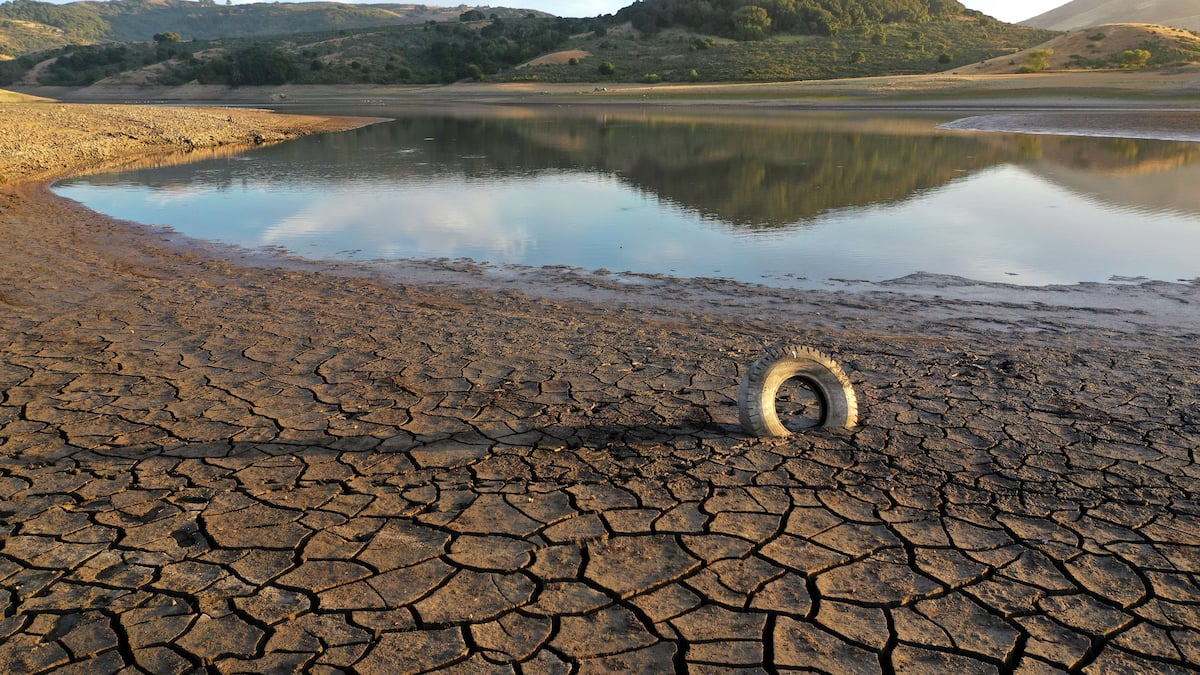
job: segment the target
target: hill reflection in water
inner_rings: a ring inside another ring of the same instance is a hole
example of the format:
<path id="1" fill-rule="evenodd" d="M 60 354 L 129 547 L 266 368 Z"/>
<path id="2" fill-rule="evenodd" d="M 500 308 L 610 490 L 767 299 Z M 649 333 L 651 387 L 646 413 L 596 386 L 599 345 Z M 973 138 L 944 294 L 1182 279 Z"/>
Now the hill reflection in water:
<path id="1" fill-rule="evenodd" d="M 934 129 L 946 116 L 763 112 L 685 114 L 677 112 L 571 110 L 550 115 L 519 108 L 446 112 L 391 110 L 396 122 L 259 149 L 246 155 L 93 176 L 59 184 L 59 192 L 122 218 L 170 225 L 192 236 L 252 246 L 275 245 L 305 256 L 358 258 L 471 257 L 484 262 L 565 265 L 693 276 L 724 276 L 789 285 L 799 278 L 889 278 L 920 271 L 1032 284 L 1101 280 L 1114 276 L 1200 277 L 1200 268 L 1174 254 L 1181 246 L 1200 245 L 1200 205 L 1194 191 L 1200 143 L 961 133 Z"/>

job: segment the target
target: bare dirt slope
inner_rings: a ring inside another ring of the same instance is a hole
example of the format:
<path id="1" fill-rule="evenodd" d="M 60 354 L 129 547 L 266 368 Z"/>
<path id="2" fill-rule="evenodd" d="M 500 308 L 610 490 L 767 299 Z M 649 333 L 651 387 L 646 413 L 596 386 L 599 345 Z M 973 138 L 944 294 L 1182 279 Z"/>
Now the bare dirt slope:
<path id="1" fill-rule="evenodd" d="M 1104 24 L 1119 23 L 1153 23 L 1200 31 L 1200 6 L 1193 0 L 1074 0 L 1049 11 L 1019 23 L 1032 27 L 1065 31 L 1088 28 Z"/>
<path id="2" fill-rule="evenodd" d="M 518 66 L 520 68 L 549 64 L 568 64 L 573 58 L 583 60 L 592 54 L 584 50 L 576 49 L 565 50 L 544 55 Z"/>

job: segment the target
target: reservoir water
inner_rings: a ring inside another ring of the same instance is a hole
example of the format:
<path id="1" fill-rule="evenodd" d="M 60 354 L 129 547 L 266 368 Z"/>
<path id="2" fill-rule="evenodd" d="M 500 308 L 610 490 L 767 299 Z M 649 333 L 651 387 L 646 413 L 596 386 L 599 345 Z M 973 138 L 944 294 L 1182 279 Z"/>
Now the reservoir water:
<path id="1" fill-rule="evenodd" d="M 192 238 L 253 248 L 272 247 L 306 258 L 348 260 L 469 258 L 482 263 L 571 267 L 688 277 L 718 277 L 777 286 L 806 287 L 844 279 L 879 281 L 924 272 L 1023 285 L 1200 278 L 1200 142 L 992 133 L 938 128 L 955 115 L 927 114 L 762 111 L 689 113 L 684 109 L 538 109 L 507 107 L 442 110 L 373 107 L 322 112 L 393 117 L 395 121 L 187 163 L 78 177 L 57 183 L 54 191 L 114 217 L 169 227 Z"/>

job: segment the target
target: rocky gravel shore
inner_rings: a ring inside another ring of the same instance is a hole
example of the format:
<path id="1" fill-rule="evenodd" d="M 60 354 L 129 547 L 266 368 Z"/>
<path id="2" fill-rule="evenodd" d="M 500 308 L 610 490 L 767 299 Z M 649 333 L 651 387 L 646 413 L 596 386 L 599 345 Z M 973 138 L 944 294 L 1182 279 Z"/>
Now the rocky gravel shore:
<path id="1" fill-rule="evenodd" d="M 25 104 L 0 108 L 0 256 L 0 672 L 508 672 L 1191 672 L 1200 666 L 1200 310 L 1197 282 L 1023 290 L 929 277 L 846 291 L 784 291 L 660 279 L 622 286 L 595 275 L 535 270 L 518 283 L 469 266 L 414 267 L 409 274 L 255 259 L 181 243 L 165 233 L 106 218 L 51 194 L 42 183 L 63 171 L 174 149 L 270 141 L 355 123 L 245 111 Z M 814 430 L 776 441 L 749 438 L 736 426 L 738 378 L 765 347 L 783 339 L 829 351 L 846 368 L 859 395 L 860 425 L 852 430 Z"/>

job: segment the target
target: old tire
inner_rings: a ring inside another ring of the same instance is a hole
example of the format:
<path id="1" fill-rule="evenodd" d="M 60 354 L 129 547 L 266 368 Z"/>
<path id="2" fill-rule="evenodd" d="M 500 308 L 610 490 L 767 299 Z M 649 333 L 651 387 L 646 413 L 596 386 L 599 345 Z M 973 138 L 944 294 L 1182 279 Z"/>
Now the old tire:
<path id="1" fill-rule="evenodd" d="M 829 356 L 812 348 L 781 344 L 768 349 L 765 355 L 753 363 L 743 377 L 738 398 L 741 426 L 750 434 L 761 437 L 777 437 L 788 436 L 792 433 L 780 420 L 776 406 L 776 400 L 780 387 L 791 378 L 799 379 L 811 387 L 819 400 L 822 410 L 818 426 L 828 428 L 852 428 L 858 421 L 857 397 L 849 380 L 842 368 Z"/>

